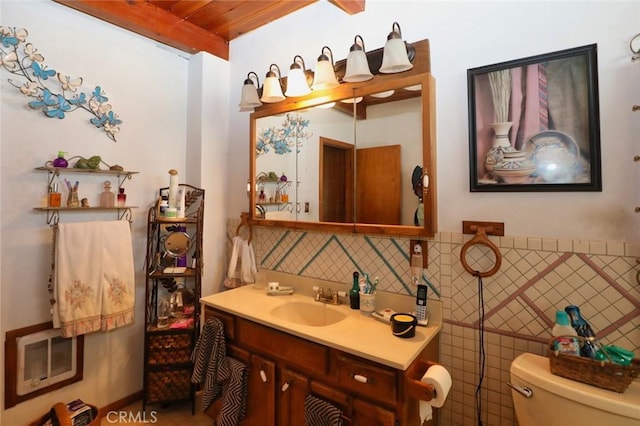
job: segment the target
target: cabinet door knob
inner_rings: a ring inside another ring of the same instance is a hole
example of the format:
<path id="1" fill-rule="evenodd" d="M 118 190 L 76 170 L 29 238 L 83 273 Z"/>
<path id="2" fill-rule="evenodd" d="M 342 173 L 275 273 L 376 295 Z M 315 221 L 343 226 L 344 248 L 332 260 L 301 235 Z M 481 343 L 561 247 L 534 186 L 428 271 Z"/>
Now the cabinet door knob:
<path id="1" fill-rule="evenodd" d="M 261 378 L 261 380 L 264 382 L 262 383 L 267 383 L 267 377 L 266 372 L 262 369 L 261 368 L 259 373 Z"/>
<path id="2" fill-rule="evenodd" d="M 290 379 L 286 381 L 282 387 L 281 392 L 286 392 L 289 388 L 291 384 L 292 380 L 293 379 Z"/>

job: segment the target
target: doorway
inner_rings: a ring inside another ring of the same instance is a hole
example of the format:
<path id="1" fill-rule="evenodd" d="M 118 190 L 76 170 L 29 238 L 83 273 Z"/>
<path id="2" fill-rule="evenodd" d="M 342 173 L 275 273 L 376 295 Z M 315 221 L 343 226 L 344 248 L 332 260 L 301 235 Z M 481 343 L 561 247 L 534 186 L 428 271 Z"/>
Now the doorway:
<path id="1" fill-rule="evenodd" d="M 357 149 L 356 154 L 356 223 L 400 225 L 402 220 L 401 213 L 402 188 L 401 183 L 401 145 L 391 145 L 387 146 Z"/>
<path id="2" fill-rule="evenodd" d="M 348 143 L 323 137 L 319 137 L 320 159 L 319 169 L 320 173 L 319 182 L 319 220 L 325 222 L 353 223 L 353 214 L 354 150 L 354 146 Z"/>

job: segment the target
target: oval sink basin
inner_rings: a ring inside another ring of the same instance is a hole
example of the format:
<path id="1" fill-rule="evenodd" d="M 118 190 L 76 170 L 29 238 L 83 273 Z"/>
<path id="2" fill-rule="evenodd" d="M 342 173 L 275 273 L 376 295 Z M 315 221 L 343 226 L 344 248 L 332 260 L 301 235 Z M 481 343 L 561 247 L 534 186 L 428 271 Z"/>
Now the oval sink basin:
<path id="1" fill-rule="evenodd" d="M 300 302 L 290 302 L 271 309 L 270 313 L 274 316 L 280 319 L 301 325 L 318 327 L 332 325 L 346 318 L 346 314 L 331 308 L 324 304 L 316 302 L 312 303 Z"/>

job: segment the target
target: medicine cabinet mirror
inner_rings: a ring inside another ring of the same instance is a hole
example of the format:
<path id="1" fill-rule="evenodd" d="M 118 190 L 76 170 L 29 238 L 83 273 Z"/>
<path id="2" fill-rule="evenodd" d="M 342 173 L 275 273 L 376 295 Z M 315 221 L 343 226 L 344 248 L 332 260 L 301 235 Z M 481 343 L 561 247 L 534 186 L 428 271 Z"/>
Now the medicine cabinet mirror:
<path id="1" fill-rule="evenodd" d="M 253 224 L 303 229 L 320 229 L 332 232 L 348 232 L 416 236 L 433 236 L 437 230 L 435 166 L 435 83 L 430 71 L 428 39 L 411 44 L 416 51 L 411 70 L 396 74 L 376 74 L 372 80 L 359 83 L 343 83 L 335 89 L 316 92 L 303 97 L 291 98 L 276 104 L 265 104 L 250 115 L 251 146 L 250 155 L 250 208 Z M 419 208 L 421 195 L 424 208 Z M 335 66 L 340 74 L 340 62 Z"/>

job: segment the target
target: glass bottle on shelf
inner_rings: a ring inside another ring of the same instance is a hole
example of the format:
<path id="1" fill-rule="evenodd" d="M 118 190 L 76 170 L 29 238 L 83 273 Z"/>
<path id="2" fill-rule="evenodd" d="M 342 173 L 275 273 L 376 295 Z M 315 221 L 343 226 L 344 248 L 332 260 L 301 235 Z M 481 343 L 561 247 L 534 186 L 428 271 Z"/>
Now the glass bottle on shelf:
<path id="1" fill-rule="evenodd" d="M 121 188 L 123 187 L 119 188 L 119 192 L 117 196 L 117 201 L 118 207 L 125 207 L 126 203 L 126 199 L 125 188 Z"/>
<path id="2" fill-rule="evenodd" d="M 103 184 L 104 190 L 100 195 L 99 203 L 99 207 L 109 208 L 115 206 L 115 194 L 111 190 L 111 182 L 106 180 Z"/>
<path id="3" fill-rule="evenodd" d="M 158 313 L 157 328 L 167 328 L 169 325 L 170 308 L 170 304 L 165 298 L 160 303 L 158 307 Z"/>
<path id="4" fill-rule="evenodd" d="M 58 183 L 53 183 L 50 188 L 50 191 L 48 195 L 48 207 L 52 207 L 57 208 L 61 207 L 61 195 L 59 191 L 58 190 Z"/>

